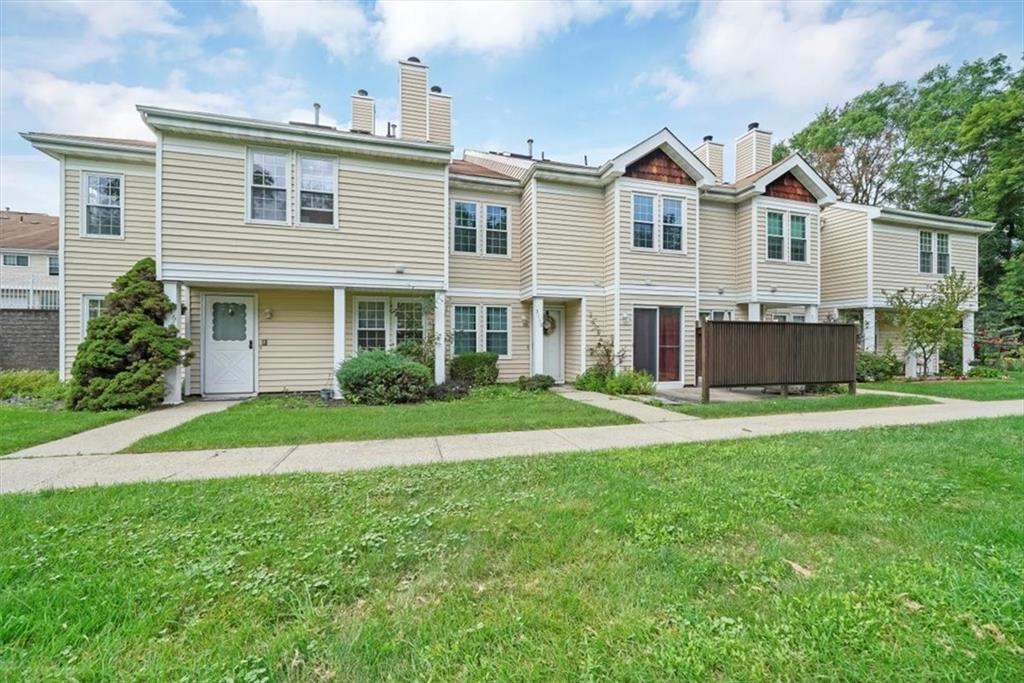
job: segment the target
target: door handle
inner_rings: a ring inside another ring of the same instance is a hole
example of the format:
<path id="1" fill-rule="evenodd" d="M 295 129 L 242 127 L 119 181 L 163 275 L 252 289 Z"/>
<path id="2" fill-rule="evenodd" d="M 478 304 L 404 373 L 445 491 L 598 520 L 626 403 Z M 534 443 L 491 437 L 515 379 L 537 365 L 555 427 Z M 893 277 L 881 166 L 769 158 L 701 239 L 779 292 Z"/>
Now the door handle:
<path id="1" fill-rule="evenodd" d="M 250 339 L 248 342 L 248 347 L 250 350 L 253 349 L 253 340 Z"/>

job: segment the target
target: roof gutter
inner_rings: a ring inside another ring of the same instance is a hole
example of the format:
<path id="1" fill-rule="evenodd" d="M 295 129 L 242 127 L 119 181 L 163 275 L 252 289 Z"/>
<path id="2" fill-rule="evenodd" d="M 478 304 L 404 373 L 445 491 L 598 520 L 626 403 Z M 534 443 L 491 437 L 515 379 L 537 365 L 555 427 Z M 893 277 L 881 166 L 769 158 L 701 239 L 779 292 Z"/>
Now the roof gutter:
<path id="1" fill-rule="evenodd" d="M 40 133 L 26 132 L 20 134 L 22 138 L 29 142 L 36 148 L 55 159 L 59 160 L 64 156 L 88 156 L 96 158 L 149 162 L 153 162 L 155 158 L 155 148 L 146 147 L 121 143 L 79 140 L 70 139 L 62 136 Z"/>
<path id="2" fill-rule="evenodd" d="M 879 207 L 875 220 L 883 222 L 895 223 L 916 226 L 948 229 L 979 234 L 990 232 L 996 226 L 993 222 L 962 218 L 941 216 L 908 210 L 884 207 Z"/>

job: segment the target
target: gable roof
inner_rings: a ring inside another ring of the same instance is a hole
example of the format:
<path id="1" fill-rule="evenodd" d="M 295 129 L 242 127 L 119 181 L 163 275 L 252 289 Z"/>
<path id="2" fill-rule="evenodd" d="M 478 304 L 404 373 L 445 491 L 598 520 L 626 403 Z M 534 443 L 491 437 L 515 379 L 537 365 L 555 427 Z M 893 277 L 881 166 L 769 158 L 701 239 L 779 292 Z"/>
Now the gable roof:
<path id="1" fill-rule="evenodd" d="M 5 210 L 0 212 L 0 248 L 10 249 L 50 251 L 57 251 L 59 247 L 59 218 L 48 214 L 21 212 Z"/>
<path id="2" fill-rule="evenodd" d="M 658 149 L 664 152 L 693 179 L 698 187 L 715 184 L 715 174 L 667 128 L 664 128 L 620 154 L 607 163 L 610 170 L 624 175 L 627 166 Z"/>
<path id="3" fill-rule="evenodd" d="M 739 179 L 732 183 L 728 183 L 720 186 L 732 190 L 739 194 L 751 190 L 759 194 L 765 192 L 769 184 L 788 173 L 793 174 L 815 198 L 819 205 L 834 204 L 838 199 L 836 193 L 830 186 L 801 155 L 795 153 L 754 173 Z"/>

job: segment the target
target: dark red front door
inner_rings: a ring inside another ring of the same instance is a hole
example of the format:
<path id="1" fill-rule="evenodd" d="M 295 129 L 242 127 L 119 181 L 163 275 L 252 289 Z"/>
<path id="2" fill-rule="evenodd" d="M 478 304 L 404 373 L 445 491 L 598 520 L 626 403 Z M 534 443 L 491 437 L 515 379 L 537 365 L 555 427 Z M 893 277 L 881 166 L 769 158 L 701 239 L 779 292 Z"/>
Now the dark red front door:
<path id="1" fill-rule="evenodd" d="M 681 331 L 680 309 L 673 307 L 662 307 L 659 311 L 659 364 L 658 381 L 680 381 L 680 353 Z"/>

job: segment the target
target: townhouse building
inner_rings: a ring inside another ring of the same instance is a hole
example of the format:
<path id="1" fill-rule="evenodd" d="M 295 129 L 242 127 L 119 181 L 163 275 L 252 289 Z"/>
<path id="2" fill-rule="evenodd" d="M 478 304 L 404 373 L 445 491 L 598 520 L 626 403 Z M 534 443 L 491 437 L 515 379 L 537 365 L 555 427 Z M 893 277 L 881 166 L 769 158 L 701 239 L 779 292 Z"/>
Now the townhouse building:
<path id="1" fill-rule="evenodd" d="M 145 255 L 154 257 L 166 292 L 178 305 L 170 320 L 191 338 L 196 355 L 191 367 L 168 378 L 168 401 L 187 395 L 248 395 L 261 392 L 314 391 L 333 386 L 336 366 L 359 351 L 418 341 L 434 345 L 435 379 L 443 381 L 450 356 L 483 349 L 497 353 L 502 380 L 540 372 L 568 382 L 594 362 L 594 346 L 607 346 L 622 366 L 649 371 L 661 385 L 695 385 L 695 331 L 701 318 L 816 322 L 824 310 L 843 315 L 876 307 L 845 283 L 872 271 L 861 245 L 835 253 L 827 242 L 842 245 L 848 207 L 798 154 L 771 164 L 771 133 L 754 123 L 736 141 L 736 180 L 725 182 L 722 144 L 707 136 L 693 151 L 665 128 L 598 166 L 565 163 L 525 154 L 469 150 L 453 159 L 451 97 L 429 82 L 428 66 L 413 57 L 399 62 L 399 122 L 381 135 L 375 129 L 375 100 L 362 89 L 353 96 L 351 129 L 138 106 L 156 142 L 26 132 L 23 137 L 61 163 L 62 373 L 67 375 L 89 319 L 99 314 L 112 280 Z M 977 233 L 988 224 L 914 215 L 936 235 L 957 223 L 954 264 L 976 278 Z M 917 269 L 917 251 L 884 261 L 899 274 Z M 865 208 L 866 221 L 890 225 L 896 213 Z"/>
<path id="2" fill-rule="evenodd" d="M 58 243 L 59 218 L 55 216 L 37 213 L 13 211 L 6 207 L 0 214 L 0 309 L 56 309 L 59 305 L 59 281 L 60 265 Z"/>

